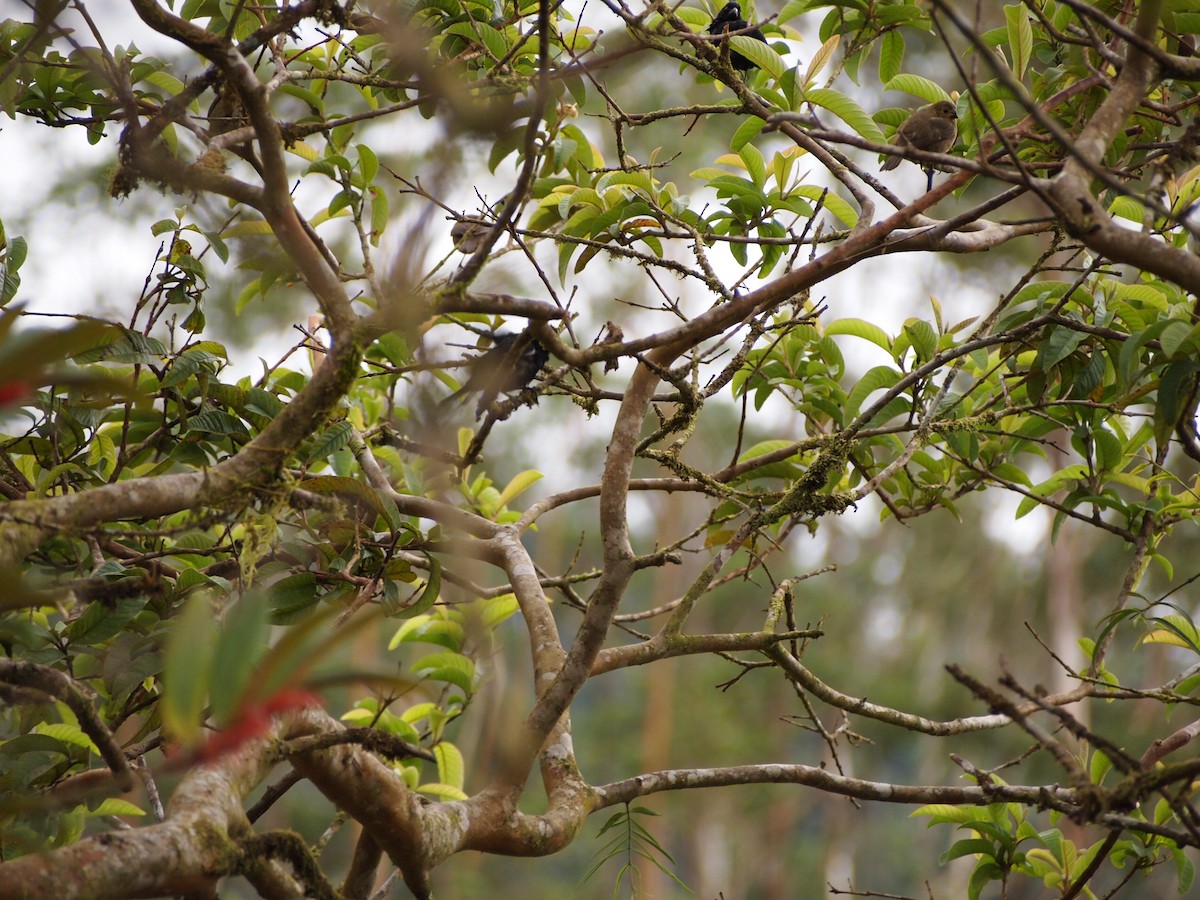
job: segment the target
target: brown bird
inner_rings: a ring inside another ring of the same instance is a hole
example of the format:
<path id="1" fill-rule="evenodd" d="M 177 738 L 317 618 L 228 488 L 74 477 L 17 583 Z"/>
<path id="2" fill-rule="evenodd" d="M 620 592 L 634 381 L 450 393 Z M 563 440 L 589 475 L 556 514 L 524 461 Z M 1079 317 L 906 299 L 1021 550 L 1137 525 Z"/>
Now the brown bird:
<path id="1" fill-rule="evenodd" d="M 892 143 L 895 147 L 910 148 L 943 154 L 952 147 L 957 137 L 957 115 L 955 105 L 947 99 L 921 107 L 911 114 L 901 125 Z M 883 162 L 881 169 L 885 171 L 896 168 L 904 157 L 892 154 Z M 929 175 L 929 188 L 932 187 L 932 166 L 923 166 Z"/>
<path id="2" fill-rule="evenodd" d="M 451 230 L 451 235 L 455 248 L 464 254 L 471 255 L 482 245 L 484 238 L 492 225 L 484 218 L 473 219 L 463 218 L 457 220 Z M 490 206 L 492 216 L 497 216 L 502 212 L 507 195 Z"/>

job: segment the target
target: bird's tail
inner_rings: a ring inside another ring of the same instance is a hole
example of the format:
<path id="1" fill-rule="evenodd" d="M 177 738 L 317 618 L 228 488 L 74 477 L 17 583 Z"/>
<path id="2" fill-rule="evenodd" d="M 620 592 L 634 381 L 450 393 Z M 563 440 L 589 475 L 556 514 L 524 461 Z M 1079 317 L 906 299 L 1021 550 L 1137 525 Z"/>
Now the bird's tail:
<path id="1" fill-rule="evenodd" d="M 448 410 L 454 407 L 462 405 L 468 398 L 470 391 L 465 387 L 463 387 L 444 398 L 438 401 L 435 407 L 438 411 Z"/>

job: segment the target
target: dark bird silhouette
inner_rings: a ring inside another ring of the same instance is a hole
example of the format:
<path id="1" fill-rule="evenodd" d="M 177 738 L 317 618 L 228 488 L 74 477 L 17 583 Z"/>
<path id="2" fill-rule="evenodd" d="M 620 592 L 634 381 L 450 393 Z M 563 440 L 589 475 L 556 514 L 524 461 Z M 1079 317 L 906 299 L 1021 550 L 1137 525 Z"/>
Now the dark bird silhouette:
<path id="1" fill-rule="evenodd" d="M 921 107 L 911 114 L 899 128 L 891 144 L 901 148 L 910 148 L 943 154 L 952 147 L 957 137 L 957 115 L 955 106 L 951 101 L 943 100 Z M 881 166 L 884 171 L 896 168 L 904 157 L 898 155 L 888 156 Z M 933 167 L 923 165 L 928 175 L 928 189 L 932 189 Z"/>
<path id="2" fill-rule="evenodd" d="M 495 335 L 493 346 L 470 362 L 470 374 L 460 389 L 438 403 L 440 409 L 457 402 L 461 402 L 474 393 L 479 393 L 475 415 L 477 420 L 499 395 L 522 390 L 531 383 L 549 359 L 549 353 L 538 341 L 526 337 L 525 333 L 507 333 Z"/>
<path id="3" fill-rule="evenodd" d="M 767 40 L 760 29 L 756 27 L 750 29 L 749 24 L 742 16 L 740 4 L 734 0 L 730 0 L 719 12 L 709 25 L 707 32 L 712 35 L 741 32 L 745 31 L 745 35 L 767 44 Z M 736 51 L 730 49 L 730 63 L 736 69 L 745 71 L 758 66 L 755 63 Z"/>

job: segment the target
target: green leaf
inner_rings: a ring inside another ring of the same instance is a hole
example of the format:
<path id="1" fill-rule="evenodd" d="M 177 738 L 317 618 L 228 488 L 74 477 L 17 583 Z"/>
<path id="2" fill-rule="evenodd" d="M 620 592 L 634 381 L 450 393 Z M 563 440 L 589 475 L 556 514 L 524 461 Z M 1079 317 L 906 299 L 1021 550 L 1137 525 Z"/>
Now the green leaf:
<path id="1" fill-rule="evenodd" d="M 891 353 L 892 347 L 892 341 L 883 329 L 871 322 L 856 318 L 844 318 L 829 323 L 825 329 L 825 335 L 845 335 L 858 337 L 871 342 Z"/>
<path id="2" fill-rule="evenodd" d="M 607 172 L 598 179 L 595 186 L 595 190 L 602 194 L 611 187 L 625 185 L 640 189 L 651 197 L 655 192 L 655 187 L 650 174 L 645 170 L 629 171 L 618 170 Z"/>
<path id="3" fill-rule="evenodd" d="M 421 639 L 416 636 L 422 627 L 433 620 L 432 616 L 424 614 L 415 614 L 397 629 L 387 646 L 388 651 L 393 650 L 405 641 Z"/>
<path id="4" fill-rule="evenodd" d="M 211 675 L 217 629 L 209 597 L 201 592 L 193 595 L 187 600 L 182 612 L 175 620 L 167 639 L 163 676 L 164 688 L 158 708 L 165 728 L 187 748 L 200 743 L 204 709 Z"/>
<path id="5" fill-rule="evenodd" d="M 766 178 L 766 169 L 765 160 L 761 152 L 753 144 L 747 143 L 740 149 L 739 154 L 754 184 L 761 189 L 764 185 Z"/>
<path id="6" fill-rule="evenodd" d="M 1097 748 L 1092 754 L 1089 764 L 1089 777 L 1091 782 L 1098 785 L 1103 783 L 1104 778 L 1108 771 L 1112 770 L 1112 763 L 1108 756 L 1102 751 Z"/>
<path id="7" fill-rule="evenodd" d="M 510 593 L 491 598 L 481 600 L 482 611 L 481 618 L 484 628 L 489 631 L 493 629 L 516 613 L 519 609 L 519 602 L 514 594 Z"/>
<path id="8" fill-rule="evenodd" d="M 194 352 L 190 350 L 174 358 L 161 382 L 162 387 L 173 387 L 181 384 L 201 371 L 210 371 L 205 367 L 212 361 L 207 354 Z"/>
<path id="9" fill-rule="evenodd" d="M 1160 380 L 1155 404 L 1154 419 L 1155 438 L 1161 446 L 1165 444 L 1180 417 L 1184 403 L 1189 392 L 1197 367 L 1196 363 L 1186 359 L 1172 362 L 1166 367 Z"/>
<path id="10" fill-rule="evenodd" d="M 949 823 L 962 824 L 972 823 L 979 819 L 983 811 L 979 807 L 971 806 L 958 806 L 951 804 L 928 804 L 917 809 L 910 813 L 909 817 L 927 816 L 931 818 L 930 826 Z"/>
<path id="11" fill-rule="evenodd" d="M 825 208 L 849 228 L 857 224 L 859 217 L 857 210 L 848 202 L 833 190 L 813 185 L 800 185 L 792 188 L 791 193 L 815 201 L 821 202 Z"/>
<path id="12" fill-rule="evenodd" d="M 448 785 L 437 783 L 425 783 L 419 785 L 415 790 L 425 794 L 447 800 L 454 800 L 459 801 L 468 799 L 467 795 L 460 789 L 452 785 Z"/>
<path id="13" fill-rule="evenodd" d="M 118 634 L 145 606 L 148 600 L 144 595 L 119 598 L 111 606 L 98 602 L 90 604 L 81 615 L 67 626 L 66 635 L 73 644 L 97 645 Z"/>
<path id="14" fill-rule="evenodd" d="M 983 889 L 989 882 L 1002 880 L 1005 876 L 1004 870 L 989 860 L 981 862 L 972 873 L 969 881 L 967 894 L 968 900 L 978 900 Z"/>
<path id="15" fill-rule="evenodd" d="M 514 499 L 538 481 L 544 477 L 542 473 L 536 470 L 530 469 L 522 472 L 513 477 L 503 489 L 496 501 L 495 506 L 498 510 L 506 507 L 509 502 Z"/>
<path id="16" fill-rule="evenodd" d="M 32 733 L 42 735 L 71 746 L 84 749 L 99 756 L 99 750 L 91 739 L 78 725 L 70 723 L 55 723 L 37 722 L 32 729 Z"/>
<path id="17" fill-rule="evenodd" d="M 1119 196 L 1113 200 L 1109 207 L 1109 212 L 1113 215 L 1141 224 L 1143 219 L 1145 207 L 1138 201 L 1133 198 L 1125 196 Z"/>
<path id="18" fill-rule="evenodd" d="M 90 811 L 90 816 L 146 816 L 145 812 L 137 806 L 130 802 L 119 798 L 106 798 L 94 809 Z"/>
<path id="19" fill-rule="evenodd" d="M 306 461 L 311 463 L 319 459 L 323 459 L 346 446 L 350 441 L 353 431 L 353 424 L 348 420 L 343 420 L 333 425 L 317 437 L 313 443 L 307 448 Z"/>
<path id="20" fill-rule="evenodd" d="M 754 63 L 777 80 L 782 79 L 786 67 L 783 60 L 770 45 L 747 35 L 732 35 L 728 39 L 731 50 L 737 52 Z"/>
<path id="21" fill-rule="evenodd" d="M 995 846 L 991 841 L 980 838 L 957 840 L 939 859 L 939 863 L 944 866 L 948 862 L 968 855 L 981 854 L 991 856 L 995 851 Z"/>
<path id="22" fill-rule="evenodd" d="M 1195 867 L 1183 848 L 1175 847 L 1171 851 L 1177 872 L 1177 890 L 1180 895 L 1185 894 L 1191 887 L 1195 877 Z"/>
<path id="23" fill-rule="evenodd" d="M 872 118 L 865 110 L 849 97 L 838 91 L 826 88 L 815 88 L 805 92 L 805 99 L 809 102 L 832 112 L 848 124 L 857 133 L 865 139 L 878 143 L 886 143 L 885 138 Z"/>
<path id="24" fill-rule="evenodd" d="M 471 659 L 459 653 L 448 652 L 429 655 L 417 661 L 410 668 L 416 674 L 430 680 L 441 681 L 457 686 L 469 697 L 474 691 L 475 666 Z"/>
<path id="25" fill-rule="evenodd" d="M 893 387 L 901 379 L 901 373 L 889 366 L 877 366 L 869 370 L 852 389 L 845 402 L 845 416 L 850 417 L 856 416 L 868 396 L 876 391 Z"/>
<path id="26" fill-rule="evenodd" d="M 991 467 L 991 473 L 997 477 L 1009 482 L 1028 487 L 1032 487 L 1032 482 L 1025 470 L 1011 463 L 999 463 Z"/>
<path id="27" fill-rule="evenodd" d="M 1175 614 L 1150 618 L 1149 621 L 1160 627 L 1146 635 L 1142 639 L 1143 643 L 1152 644 L 1165 644 L 1182 647 L 1200 653 L 1200 636 L 1194 623 L 1183 616 Z"/>
<path id="28" fill-rule="evenodd" d="M 1029 19 L 1029 13 L 1023 5 L 1009 5 L 1004 8 L 1007 23 L 1008 41 L 1012 58 L 1012 68 L 1018 79 L 1023 78 L 1032 54 L 1033 42 L 1032 28 Z"/>
<path id="29" fill-rule="evenodd" d="M 748 477 L 755 478 L 795 478 L 799 473 L 799 468 L 796 464 L 797 456 L 789 459 L 757 467 L 748 472 Z M 757 443 L 742 453 L 737 460 L 739 464 L 778 451 L 795 447 L 795 442 L 779 439 Z"/>
<path id="30" fill-rule="evenodd" d="M 917 355 L 917 359 L 921 362 L 926 362 L 933 357 L 937 349 L 937 334 L 932 325 L 924 320 L 911 318 L 905 322 L 904 331 Z"/>
<path id="31" fill-rule="evenodd" d="M 884 86 L 885 90 L 901 91 L 918 97 L 930 103 L 945 100 L 951 100 L 949 94 L 935 82 L 917 75 L 907 74 L 900 74 L 889 80 Z"/>
<path id="32" fill-rule="evenodd" d="M 184 89 L 185 85 L 177 78 L 172 75 L 168 72 L 161 70 L 157 70 L 150 73 L 137 83 L 146 82 L 160 88 L 165 92 L 167 98 L 173 97 Z"/>
<path id="33" fill-rule="evenodd" d="M 462 790 L 465 782 L 465 766 L 462 754 L 454 744 L 446 741 L 441 741 L 432 748 L 437 763 L 439 782 Z"/>
<path id="34" fill-rule="evenodd" d="M 558 247 L 558 274 L 560 283 L 565 285 L 567 282 L 567 276 L 570 266 L 571 259 L 575 253 L 580 247 L 574 243 L 564 242 Z"/>
<path id="35" fill-rule="evenodd" d="M 415 616 L 425 612 L 432 607 L 439 597 L 442 578 L 442 568 L 440 562 L 435 558 L 430 557 L 430 574 L 417 600 L 413 603 L 401 610 L 399 614 L 404 617 Z"/>
<path id="36" fill-rule="evenodd" d="M 893 29 L 886 32 L 880 42 L 879 75 L 880 83 L 886 84 L 899 75 L 902 67 L 905 50 L 905 42 L 902 32 L 898 29 Z"/>
<path id="37" fill-rule="evenodd" d="M 1193 327 L 1188 321 L 1172 320 L 1166 324 L 1162 330 L 1159 338 L 1164 352 L 1169 358 L 1174 358 L 1184 355 L 1194 356 L 1200 345 L 1200 326 Z"/>
<path id="38" fill-rule="evenodd" d="M 246 594 L 225 611 L 213 658 L 213 671 L 221 676 L 214 679 L 211 691 L 211 710 L 214 721 L 220 727 L 226 727 L 235 717 L 238 704 L 259 660 L 269 643 L 268 602 L 263 595 Z"/>
<path id="39" fill-rule="evenodd" d="M 369 191 L 371 198 L 371 227 L 370 238 L 372 246 L 378 246 L 379 240 L 386 228 L 389 220 L 390 212 L 389 202 L 387 193 L 375 186 L 370 186 Z"/>
<path id="40" fill-rule="evenodd" d="M 22 235 L 15 235 L 7 239 L 6 244 L 2 247 L 5 251 L 5 267 L 7 272 L 15 272 L 21 268 L 27 258 L 28 250 L 27 240 Z"/>
<path id="41" fill-rule="evenodd" d="M 267 591 L 267 602 L 271 612 L 270 620 L 272 624 L 291 624 L 317 602 L 316 576 L 310 572 L 300 572 L 281 579 L 270 586 Z"/>
<path id="42" fill-rule="evenodd" d="M 1119 438 L 1106 429 L 1102 428 L 1096 428 L 1093 433 L 1097 466 L 1103 471 L 1112 471 L 1121 467 L 1125 460 L 1123 444 Z"/>
<path id="43" fill-rule="evenodd" d="M 755 116 L 746 118 L 737 129 L 731 139 L 730 147 L 734 152 L 738 152 L 747 144 L 760 134 L 766 123 L 764 119 Z M 726 174 L 721 170 L 711 169 L 706 171 L 719 175 Z M 694 172 L 691 177 L 704 177 Z"/>
<path id="44" fill-rule="evenodd" d="M 481 41 L 493 58 L 498 60 L 507 54 L 508 46 L 503 34 L 487 23 L 476 20 L 472 22 L 459 22 L 451 25 L 444 30 L 443 34 L 452 34 L 462 37 L 470 43 L 477 45 Z"/>
<path id="45" fill-rule="evenodd" d="M 357 144 L 355 148 L 359 157 L 359 166 L 364 185 L 370 185 L 374 180 L 379 169 L 379 163 L 378 158 L 374 151 L 368 146 L 364 144 Z"/>
<path id="46" fill-rule="evenodd" d="M 405 631 L 403 626 L 397 631 L 397 635 L 392 639 L 395 644 L 406 642 L 421 642 L 434 644 L 455 652 L 460 652 L 467 637 L 466 629 L 461 622 L 439 616 L 422 615 L 418 617 L 420 627 L 409 629 L 401 638 L 401 632 Z"/>
<path id="47" fill-rule="evenodd" d="M 222 410 L 207 409 L 187 419 L 187 428 L 189 432 L 225 436 L 234 436 L 248 438 L 250 434 L 245 424 L 238 418 Z"/>
<path id="48" fill-rule="evenodd" d="M 818 0 L 789 0 L 780 12 L 776 21 L 780 25 L 818 5 Z"/>
<path id="49" fill-rule="evenodd" d="M 1070 356 L 1086 337 L 1086 333 L 1070 328 L 1056 325 L 1049 331 L 1038 352 L 1039 360 L 1038 371 L 1047 372 L 1063 360 Z"/>

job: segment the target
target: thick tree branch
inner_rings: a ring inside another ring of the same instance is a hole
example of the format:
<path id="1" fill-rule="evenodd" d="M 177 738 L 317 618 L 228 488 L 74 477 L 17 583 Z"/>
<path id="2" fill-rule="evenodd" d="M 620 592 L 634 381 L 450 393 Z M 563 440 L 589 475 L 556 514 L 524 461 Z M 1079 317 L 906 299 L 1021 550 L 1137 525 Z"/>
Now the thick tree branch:
<path id="1" fill-rule="evenodd" d="M 273 766 L 273 758 L 266 751 L 267 739 L 258 739 L 221 758 L 218 763 L 190 770 L 167 803 L 165 822 L 131 830 L 103 833 L 55 851 L 27 856 L 0 865 L 0 898 L 54 897 L 63 900 L 116 900 L 177 894 L 208 893 L 220 877 L 240 871 L 241 855 L 237 842 L 250 833 L 242 802 Z"/>

